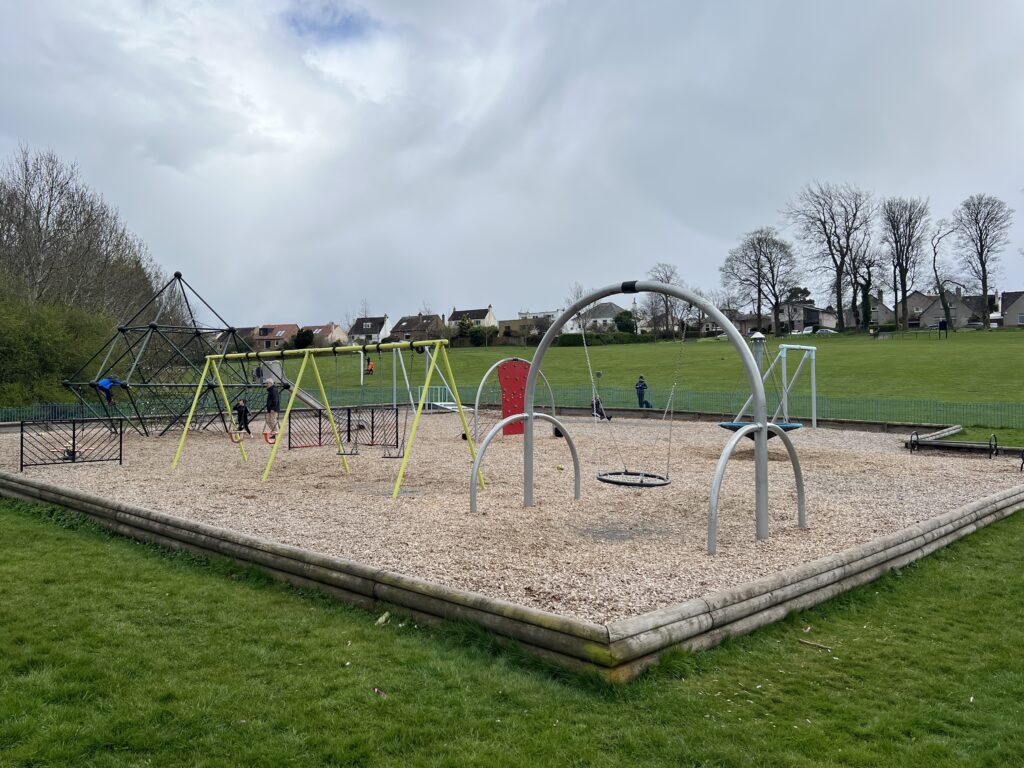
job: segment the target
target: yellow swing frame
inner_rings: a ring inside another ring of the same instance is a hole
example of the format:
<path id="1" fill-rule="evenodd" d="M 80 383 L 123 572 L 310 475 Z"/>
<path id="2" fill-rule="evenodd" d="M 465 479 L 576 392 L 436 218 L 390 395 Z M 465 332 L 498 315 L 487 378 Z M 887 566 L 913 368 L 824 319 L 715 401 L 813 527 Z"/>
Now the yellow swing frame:
<path id="1" fill-rule="evenodd" d="M 216 388 L 231 422 L 232 431 L 237 431 L 228 397 L 220 372 L 219 364 L 226 360 L 245 360 L 302 358 L 298 374 L 292 388 L 290 397 L 278 429 L 278 435 L 285 430 L 308 365 L 311 365 L 321 399 L 331 426 L 343 470 L 347 475 L 350 471 L 316 359 L 321 356 L 377 351 L 421 349 L 433 348 L 430 361 L 411 428 L 405 444 L 403 457 L 393 489 L 392 498 L 398 498 L 434 372 L 440 361 L 448 378 L 467 443 L 471 461 L 475 461 L 476 451 L 447 352 L 448 341 L 443 339 L 421 341 L 309 348 L 300 350 L 289 350 L 217 354 L 207 356 L 172 464 L 174 470 L 178 466 L 199 400 L 204 389 L 212 385 Z M 270 455 L 260 480 L 267 481 L 281 441 L 278 438 L 273 444 Z M 237 442 L 242 460 L 247 461 L 248 455 L 242 442 Z M 485 488 L 482 471 L 478 475 L 479 486 Z M 208 383 L 211 372 L 215 383 Z"/>

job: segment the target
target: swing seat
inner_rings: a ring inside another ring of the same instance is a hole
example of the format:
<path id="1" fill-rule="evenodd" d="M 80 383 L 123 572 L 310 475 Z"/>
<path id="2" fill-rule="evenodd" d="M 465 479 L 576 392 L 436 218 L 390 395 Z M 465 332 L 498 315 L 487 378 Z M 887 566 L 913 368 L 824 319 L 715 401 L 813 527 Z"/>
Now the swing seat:
<path id="1" fill-rule="evenodd" d="M 749 426 L 750 422 L 739 422 L 731 421 L 729 422 L 720 422 L 719 426 L 730 431 L 734 432 L 744 427 Z M 794 422 L 781 422 L 773 424 L 786 432 L 793 431 L 802 427 L 802 423 Z M 752 432 L 746 436 L 753 441 L 755 434 L 756 433 Z M 775 437 L 775 433 L 769 431 L 768 439 Z"/>
<path id="2" fill-rule="evenodd" d="M 231 441 L 236 444 L 241 442 L 243 438 L 243 433 L 240 431 L 231 431 L 228 433 Z"/>
<path id="3" fill-rule="evenodd" d="M 671 482 L 668 476 L 649 472 L 626 470 L 618 470 L 598 473 L 597 480 L 612 485 L 642 489 L 667 486 Z"/>
<path id="4" fill-rule="evenodd" d="M 272 445 L 277 442 L 277 433 L 263 432 L 263 437 L 266 443 Z"/>

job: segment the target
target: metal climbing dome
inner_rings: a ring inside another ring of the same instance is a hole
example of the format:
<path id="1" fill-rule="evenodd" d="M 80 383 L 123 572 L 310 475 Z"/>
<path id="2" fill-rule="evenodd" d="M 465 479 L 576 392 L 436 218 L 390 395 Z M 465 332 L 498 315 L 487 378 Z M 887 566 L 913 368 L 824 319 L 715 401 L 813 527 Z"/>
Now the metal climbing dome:
<path id="1" fill-rule="evenodd" d="M 179 271 L 130 318 L 118 326 L 116 334 L 72 377 L 62 383 L 98 418 L 112 423 L 121 418 L 141 435 L 162 435 L 184 422 L 201 377 L 206 355 L 251 351 L 249 344 L 185 280 Z M 234 360 L 222 364 L 220 371 L 232 402 L 243 396 L 250 398 L 250 409 L 255 412 L 265 396 L 257 381 L 257 361 Z M 225 413 L 211 385 L 203 390 L 193 423 L 200 428 L 215 422 L 225 425 Z"/>

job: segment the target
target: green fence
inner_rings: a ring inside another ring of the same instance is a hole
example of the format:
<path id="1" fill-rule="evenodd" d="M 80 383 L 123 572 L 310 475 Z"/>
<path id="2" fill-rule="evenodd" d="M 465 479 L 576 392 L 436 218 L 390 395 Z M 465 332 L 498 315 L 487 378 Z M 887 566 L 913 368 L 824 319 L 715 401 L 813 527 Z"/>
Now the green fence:
<path id="1" fill-rule="evenodd" d="M 824 420 L 834 419 L 923 424 L 956 424 L 997 428 L 1024 428 L 1024 403 L 974 403 L 872 398 L 832 397 L 819 395 L 817 404 L 818 418 Z M 730 417 L 738 411 L 748 396 L 745 392 L 704 392 L 676 390 L 674 410 Z M 0 422 L 92 418 L 96 415 L 82 404 L 41 404 L 25 407 L 0 407 Z M 339 406 L 389 404 L 393 401 L 390 387 L 327 389 L 331 404 Z M 589 386 L 552 387 L 557 405 L 561 407 L 589 407 L 591 399 Z M 602 402 L 606 408 L 635 408 L 638 400 L 632 388 L 601 388 Z M 806 420 L 810 418 L 810 395 L 794 394 L 789 397 L 789 417 Z M 668 390 L 648 389 L 646 396 L 655 410 L 663 410 L 668 397 Z M 430 387 L 428 400 L 434 402 L 450 401 L 451 397 L 445 387 Z M 495 385 L 485 389 L 482 400 L 490 404 L 500 403 L 500 388 Z M 476 395 L 476 387 L 459 387 L 460 397 L 466 405 L 471 405 Z M 141 404 L 145 416 L 165 415 L 157 409 L 166 409 L 166 399 L 163 404 Z M 538 388 L 537 405 L 548 405 L 549 399 L 546 390 Z M 769 393 L 769 413 L 774 412 L 778 404 L 778 394 Z M 398 393 L 399 405 L 409 401 L 409 393 L 402 387 Z M 180 407 L 186 409 L 192 397 L 183 398 Z M 418 400 L 421 388 L 413 387 L 412 396 Z M 262 400 L 253 399 L 252 406 L 260 407 Z"/>

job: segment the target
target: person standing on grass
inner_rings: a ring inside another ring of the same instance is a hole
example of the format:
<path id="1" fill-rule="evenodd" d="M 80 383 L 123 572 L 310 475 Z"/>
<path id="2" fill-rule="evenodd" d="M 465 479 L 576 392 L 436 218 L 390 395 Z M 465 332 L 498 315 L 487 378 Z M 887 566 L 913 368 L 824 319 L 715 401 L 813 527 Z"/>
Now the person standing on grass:
<path id="1" fill-rule="evenodd" d="M 243 431 L 248 434 L 252 439 L 252 434 L 249 428 L 249 421 L 250 415 L 245 398 L 240 398 L 234 408 L 236 414 L 237 428 L 237 432 L 240 438 Z"/>
<path id="2" fill-rule="evenodd" d="M 652 407 L 650 403 L 646 400 L 645 392 L 646 393 L 648 386 L 642 374 L 635 385 L 635 388 L 638 399 L 638 407 L 642 409 Z"/>
<path id="3" fill-rule="evenodd" d="M 272 379 L 268 378 L 264 380 L 264 385 L 267 391 L 267 397 L 265 411 L 265 433 L 275 439 L 278 431 L 278 417 L 280 409 L 280 395 L 279 390 L 275 387 Z"/>

